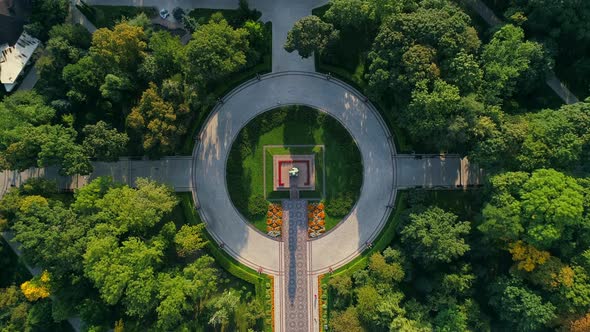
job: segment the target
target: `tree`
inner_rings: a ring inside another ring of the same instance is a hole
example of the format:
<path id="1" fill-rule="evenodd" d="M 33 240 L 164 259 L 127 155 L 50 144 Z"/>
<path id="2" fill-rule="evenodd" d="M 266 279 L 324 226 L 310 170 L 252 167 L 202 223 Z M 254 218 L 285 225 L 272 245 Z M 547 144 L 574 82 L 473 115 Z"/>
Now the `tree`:
<path id="1" fill-rule="evenodd" d="M 360 0 L 332 0 L 329 7 L 324 16 L 326 20 L 340 28 L 344 27 L 350 29 L 364 30 L 371 21 L 371 8 L 368 1 Z"/>
<path id="2" fill-rule="evenodd" d="M 524 33 L 521 28 L 508 24 L 495 33 L 492 39 L 483 49 L 482 58 L 484 73 L 484 90 L 487 97 L 488 101 L 492 102 L 510 97 L 514 93 L 518 80 L 523 77 L 527 77 L 533 80 L 539 80 L 542 76 L 544 68 L 535 68 L 534 64 L 543 63 L 544 53 L 542 46 L 538 43 L 524 40 Z"/>
<path id="3" fill-rule="evenodd" d="M 135 89 L 130 79 L 123 75 L 119 76 L 112 74 L 107 74 L 104 78 L 104 82 L 99 89 L 103 98 L 108 99 L 114 102 L 119 103 L 123 101 L 127 95 Z"/>
<path id="4" fill-rule="evenodd" d="M 159 82 L 180 72 L 182 59 L 183 46 L 179 37 L 173 36 L 167 31 L 159 31 L 152 34 L 149 40 L 149 48 L 151 52 L 150 56 L 154 59 L 157 68 L 155 77 L 150 77 L 149 81 Z"/>
<path id="5" fill-rule="evenodd" d="M 109 223 L 116 228 L 118 233 L 122 234 L 128 232 L 141 234 L 155 225 L 160 222 L 165 214 L 171 212 L 177 202 L 176 198 L 172 194 L 169 188 L 146 179 L 139 178 L 136 181 L 137 190 L 126 186 L 110 189 L 98 203 L 96 204 L 100 210 L 97 216 L 101 220 Z"/>
<path id="6" fill-rule="evenodd" d="M 91 158 L 95 158 L 101 161 L 115 161 L 126 151 L 126 147 L 129 140 L 128 136 L 124 133 L 120 133 L 115 129 L 111 129 L 107 123 L 103 121 L 100 121 L 93 125 L 86 125 L 83 130 L 85 137 L 82 145 L 86 154 Z"/>
<path id="7" fill-rule="evenodd" d="M 336 312 L 330 320 L 330 324 L 331 330 L 338 331 L 363 332 L 367 330 L 361 325 L 356 308 L 350 305 L 345 311 L 341 312 Z"/>
<path id="8" fill-rule="evenodd" d="M 457 222 L 458 217 L 437 207 L 431 207 L 419 214 L 414 213 L 410 214 L 408 223 L 401 232 L 402 236 L 402 241 L 412 256 L 419 259 L 426 266 L 435 263 L 448 263 L 469 251 L 470 247 L 465 241 L 463 236 L 469 233 L 471 227 L 468 222 Z"/>
<path id="9" fill-rule="evenodd" d="M 60 173 L 63 175 L 73 175 L 77 174 L 86 175 L 93 171 L 88 157 L 84 152 L 82 146 L 75 143 L 77 134 L 75 130 L 71 127 L 64 127 L 61 125 L 55 125 L 51 126 L 41 126 L 36 128 L 30 133 L 36 136 L 28 138 L 39 146 L 37 166 L 44 167 L 54 165 L 60 165 Z"/>
<path id="10" fill-rule="evenodd" d="M 328 46 L 337 40 L 339 36 L 338 30 L 335 30 L 332 24 L 324 22 L 318 17 L 312 14 L 297 21 L 292 29 L 288 33 L 286 42 L 284 48 L 290 53 L 297 50 L 299 55 L 303 58 L 307 58 L 315 52 L 320 54 L 324 52 Z"/>
<path id="11" fill-rule="evenodd" d="M 131 25 L 127 22 L 123 22 L 116 25 L 112 30 L 105 28 L 98 29 L 92 36 L 92 43 L 90 49 L 90 53 L 98 64 L 104 66 L 108 66 L 109 70 L 117 69 L 131 73 L 135 71 L 145 55 L 147 45 L 143 28 Z"/>
<path id="12" fill-rule="evenodd" d="M 209 320 L 209 324 L 214 326 L 221 325 L 221 331 L 225 331 L 225 329 L 234 315 L 238 305 L 240 301 L 240 295 L 234 292 L 225 290 L 223 294 L 213 299 L 209 302 L 209 306 L 212 311 L 212 314 Z"/>
<path id="13" fill-rule="evenodd" d="M 23 283 L 20 287 L 23 294 L 30 302 L 33 302 L 50 296 L 50 291 L 49 287 L 50 277 L 49 273 L 47 271 L 43 271 L 41 275 Z"/>
<path id="14" fill-rule="evenodd" d="M 49 39 L 44 53 L 35 64 L 40 79 L 36 85 L 36 89 L 45 96 L 52 99 L 64 98 L 67 91 L 67 88 L 62 76 L 62 72 L 65 66 L 71 63 L 76 63 L 86 54 L 91 42 L 91 34 L 82 26 L 78 24 L 74 25 L 70 24 L 63 24 L 52 27 L 49 33 Z"/>
<path id="15" fill-rule="evenodd" d="M 581 188 L 574 179 L 570 177 L 551 169 L 547 170 L 542 169 L 532 173 L 531 177 L 523 186 L 520 195 L 523 214 L 530 221 L 526 236 L 530 243 L 541 248 L 549 248 L 553 243 L 561 238 L 565 227 L 581 225 L 583 219 L 582 215 L 584 211 L 584 199 Z"/>
<path id="16" fill-rule="evenodd" d="M 564 174 L 551 169 L 542 169 L 534 172 L 530 175 L 520 172 L 509 172 L 491 177 L 492 191 L 492 199 L 484 208 L 483 213 L 484 221 L 478 228 L 493 240 L 513 242 L 520 239 L 540 250 L 552 248 L 557 244 L 571 239 L 573 229 L 585 225 L 583 216 L 584 210 L 584 198 L 583 189 L 575 179 Z"/>
<path id="17" fill-rule="evenodd" d="M 207 244 L 207 240 L 203 238 L 204 224 L 188 226 L 190 225 L 183 225 L 175 236 L 174 241 L 176 245 L 177 254 L 181 257 L 187 257 L 193 255 L 203 248 Z"/>
<path id="18" fill-rule="evenodd" d="M 582 332 L 590 330 L 590 313 L 587 313 L 587 314 L 571 322 L 570 323 L 569 328 L 569 332 Z"/>
<path id="19" fill-rule="evenodd" d="M 156 241 L 147 243 L 135 237 L 131 237 L 119 244 L 118 238 L 112 236 L 103 237 L 90 239 L 84 257 L 84 273 L 94 284 L 99 291 L 102 299 L 109 305 L 115 305 L 122 301 L 125 305 L 127 314 L 135 316 L 142 317 L 155 307 L 155 298 L 157 289 L 155 271 L 160 263 L 163 255 L 163 243 Z"/>
<path id="20" fill-rule="evenodd" d="M 183 313 L 189 312 L 192 308 L 188 290 L 192 288 L 191 281 L 181 276 L 172 276 L 166 273 L 162 273 L 159 277 L 159 285 L 158 299 L 160 301 L 156 310 L 158 317 L 157 325 L 162 329 L 167 330 L 172 330 L 177 327 L 183 318 Z"/>
<path id="21" fill-rule="evenodd" d="M 383 301 L 381 297 L 375 288 L 371 285 L 366 285 L 357 289 L 357 311 L 361 320 L 367 323 L 375 322 L 378 318 L 378 306 Z"/>
<path id="22" fill-rule="evenodd" d="M 45 104 L 41 96 L 33 92 L 16 92 L 16 93 L 4 99 L 0 104 L 0 169 L 19 169 L 23 170 L 36 165 L 41 148 L 40 136 L 37 134 L 42 131 L 42 126 L 46 127 L 53 118 L 55 114 L 55 110 Z"/>
<path id="23" fill-rule="evenodd" d="M 143 137 L 143 148 L 152 154 L 163 154 L 172 152 L 180 135 L 186 132 L 186 126 L 180 121 L 183 114 L 188 109 L 180 108 L 175 109 L 173 104 L 164 100 L 160 95 L 156 85 L 150 82 L 148 89 L 143 92 L 141 99 L 138 105 L 133 108 L 127 119 L 129 126 L 140 133 Z"/>
<path id="24" fill-rule="evenodd" d="M 519 331 L 534 331 L 538 330 L 555 318 L 555 306 L 549 302 L 543 302 L 542 297 L 536 294 L 523 285 L 521 281 L 517 279 L 500 279 L 492 287 L 492 296 L 489 303 L 496 309 L 501 319 L 509 323 L 509 325 Z"/>
<path id="25" fill-rule="evenodd" d="M 532 246 L 526 244 L 521 241 L 517 241 L 517 242 L 511 245 L 509 251 L 512 255 L 513 260 L 518 262 L 517 266 L 519 270 L 524 270 L 530 272 L 534 270 L 537 266 L 542 265 L 549 259 L 550 253 L 546 251 L 542 251 L 538 250 Z"/>
<path id="26" fill-rule="evenodd" d="M 65 20 L 68 14 L 69 4 L 68 0 L 34 0 L 32 3 L 32 11 L 30 21 L 33 23 L 26 25 L 26 30 L 39 38 L 43 41 L 47 40 L 48 33 L 53 26 L 64 23 Z"/>
<path id="27" fill-rule="evenodd" d="M 434 323 L 436 327 L 436 331 L 446 332 L 461 331 L 469 331 L 467 321 L 467 316 L 465 312 L 458 306 L 455 305 L 450 307 L 446 308 L 438 313 L 434 319 Z"/>
<path id="28" fill-rule="evenodd" d="M 476 52 L 480 45 L 477 33 L 471 25 L 470 18 L 459 8 L 448 1 L 441 2 L 425 2 L 418 7 L 406 12 L 394 10 L 393 14 L 383 20 L 368 57 L 368 67 L 365 75 L 369 85 L 368 92 L 378 98 L 388 100 L 407 99 L 419 79 L 413 78 L 414 74 L 431 79 L 438 77 L 446 78 L 449 67 L 447 63 L 458 57 L 458 53 L 468 55 Z M 417 7 L 409 3 L 413 1 L 407 1 L 408 7 Z M 391 1 L 381 1 L 385 5 L 389 5 Z M 456 76 L 456 72 L 450 71 L 451 76 Z"/>
<path id="29" fill-rule="evenodd" d="M 21 206 L 12 227 L 15 232 L 15 239 L 21 243 L 25 257 L 33 266 L 42 266 L 54 276 L 55 281 L 59 283 L 60 279 L 65 278 L 73 271 L 81 271 L 82 255 L 85 249 L 85 237 L 91 226 L 86 219 L 78 219 L 76 214 L 63 206 L 60 202 L 36 199 L 32 200 L 30 198 L 21 200 Z M 27 196 L 31 198 L 40 196 Z"/>
<path id="30" fill-rule="evenodd" d="M 374 280 L 379 283 L 389 284 L 393 282 L 398 282 L 402 281 L 405 275 L 402 267 L 398 262 L 387 263 L 383 255 L 379 253 L 375 253 L 369 257 L 369 271 L 374 274 Z"/>
<path id="31" fill-rule="evenodd" d="M 79 215 L 91 215 L 99 212 L 98 203 L 110 189 L 116 187 L 116 186 L 111 177 L 98 177 L 87 184 L 87 185 L 77 189 L 74 194 L 75 201 L 69 206 Z"/>
<path id="32" fill-rule="evenodd" d="M 424 80 L 419 84 L 412 94 L 412 100 L 407 109 L 403 114 L 403 121 L 405 125 L 414 137 L 418 140 L 435 146 L 440 149 L 445 150 L 459 143 L 464 143 L 465 139 L 458 138 L 459 134 L 468 130 L 468 124 L 465 117 L 468 114 L 462 106 L 458 88 L 441 80 L 436 80 L 431 92 Z"/>
<path id="33" fill-rule="evenodd" d="M 222 16 L 218 15 L 212 15 L 210 21 L 206 24 L 200 25 L 194 33 L 190 42 L 186 45 L 183 63 L 184 63 L 184 74 L 187 79 L 192 82 L 210 82 L 218 80 L 240 69 L 246 64 L 247 60 L 246 55 L 249 48 L 248 37 L 248 31 L 242 28 L 236 29 L 232 28 Z"/>

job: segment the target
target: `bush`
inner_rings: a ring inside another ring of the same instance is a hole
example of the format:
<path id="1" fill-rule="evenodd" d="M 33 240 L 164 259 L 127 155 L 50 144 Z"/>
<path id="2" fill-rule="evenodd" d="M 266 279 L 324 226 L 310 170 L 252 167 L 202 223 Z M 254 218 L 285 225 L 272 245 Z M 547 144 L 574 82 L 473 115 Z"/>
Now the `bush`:
<path id="1" fill-rule="evenodd" d="M 183 9 L 179 7 L 175 7 L 172 12 L 172 15 L 176 21 L 181 22 L 182 22 L 182 20 L 185 15 L 185 13 Z"/>
<path id="2" fill-rule="evenodd" d="M 354 202 L 353 195 L 350 191 L 345 193 L 341 193 L 335 198 L 327 201 L 325 209 L 328 215 L 335 218 L 342 217 L 346 216 L 352 207 Z"/>
<path id="3" fill-rule="evenodd" d="M 268 208 L 268 203 L 266 199 L 261 195 L 257 195 L 255 196 L 250 198 L 248 202 L 248 213 L 252 216 L 262 216 L 267 212 Z"/>

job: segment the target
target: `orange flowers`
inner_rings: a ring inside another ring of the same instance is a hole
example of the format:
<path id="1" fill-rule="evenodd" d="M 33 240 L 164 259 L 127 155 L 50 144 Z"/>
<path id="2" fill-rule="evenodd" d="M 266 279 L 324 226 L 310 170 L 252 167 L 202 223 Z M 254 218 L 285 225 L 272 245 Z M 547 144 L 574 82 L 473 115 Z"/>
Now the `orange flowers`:
<path id="1" fill-rule="evenodd" d="M 283 215 L 282 206 L 279 204 L 270 203 L 267 214 L 267 234 L 273 237 L 280 237 L 281 235 L 282 227 L 281 229 L 282 223 L 282 217 Z"/>
<path id="2" fill-rule="evenodd" d="M 320 202 L 321 203 L 310 203 L 308 206 L 308 231 L 309 237 L 314 238 L 319 236 L 325 232 L 325 219 L 324 204 Z"/>

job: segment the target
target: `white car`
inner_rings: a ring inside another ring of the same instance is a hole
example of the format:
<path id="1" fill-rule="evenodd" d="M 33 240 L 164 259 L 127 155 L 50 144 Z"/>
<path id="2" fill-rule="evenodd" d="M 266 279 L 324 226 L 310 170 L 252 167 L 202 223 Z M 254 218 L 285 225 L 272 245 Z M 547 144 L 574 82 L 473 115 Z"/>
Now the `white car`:
<path id="1" fill-rule="evenodd" d="M 159 14 L 162 19 L 165 19 L 170 15 L 168 10 L 167 9 L 164 9 L 160 10 Z"/>

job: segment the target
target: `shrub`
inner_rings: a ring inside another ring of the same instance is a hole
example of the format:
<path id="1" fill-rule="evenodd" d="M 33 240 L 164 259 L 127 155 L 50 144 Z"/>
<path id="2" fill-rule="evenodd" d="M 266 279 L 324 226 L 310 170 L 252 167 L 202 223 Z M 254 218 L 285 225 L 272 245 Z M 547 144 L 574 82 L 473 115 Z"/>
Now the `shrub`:
<path id="1" fill-rule="evenodd" d="M 255 196 L 250 198 L 248 202 L 248 212 L 252 217 L 257 216 L 263 216 L 267 211 L 268 207 L 268 203 L 266 199 L 261 195 L 257 195 Z"/>
<path id="2" fill-rule="evenodd" d="M 350 191 L 345 193 L 341 193 L 335 198 L 327 201 L 326 204 L 325 209 L 329 216 L 334 217 L 342 217 L 346 216 L 354 204 L 353 195 Z"/>

